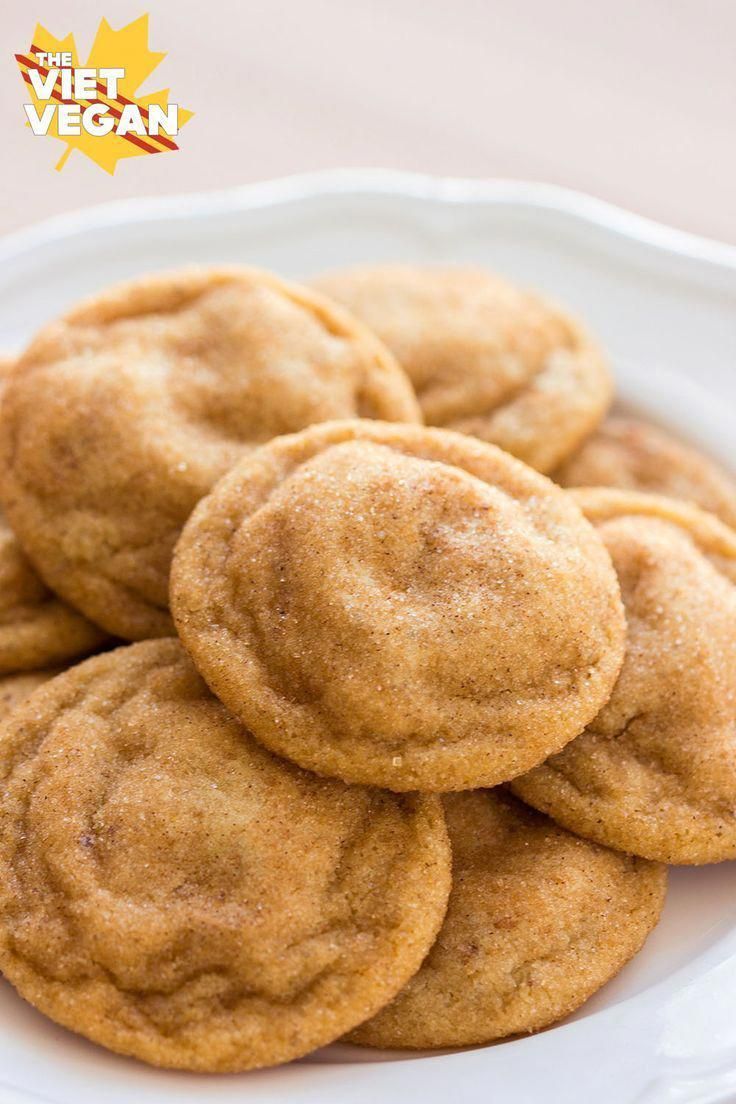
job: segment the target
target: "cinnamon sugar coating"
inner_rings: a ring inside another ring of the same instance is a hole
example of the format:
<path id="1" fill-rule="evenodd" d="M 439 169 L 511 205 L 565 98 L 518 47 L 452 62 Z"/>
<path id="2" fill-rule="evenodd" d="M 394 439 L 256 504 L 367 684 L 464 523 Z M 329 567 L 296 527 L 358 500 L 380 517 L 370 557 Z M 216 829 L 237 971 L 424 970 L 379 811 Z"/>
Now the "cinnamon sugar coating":
<path id="1" fill-rule="evenodd" d="M 381 265 L 358 267 L 324 274 L 313 285 L 363 319 L 394 353 L 414 384 L 426 423 L 471 434 L 506 450 L 545 473 L 560 465 L 596 427 L 612 399 L 612 383 L 603 354 L 579 323 L 556 305 L 497 276 L 476 268 Z"/>
<path id="2" fill-rule="evenodd" d="M 102 292 L 42 329 L 16 366 L 7 385 L 0 436 L 0 496 L 15 531 L 49 586 L 111 633 L 130 639 L 167 635 L 173 631 L 168 610 L 168 575 L 173 544 L 192 507 L 242 454 L 274 436 L 334 417 L 374 417 L 418 421 L 419 413 L 409 382 L 386 349 L 359 323 L 315 293 L 252 268 L 188 269 L 142 278 Z"/>
<path id="3" fill-rule="evenodd" d="M 0 511 L 0 676 L 11 672 L 32 670 L 71 660 L 95 650 L 107 637 L 103 631 L 49 590 L 31 563 L 4 517 Z M 5 385 L 16 364 L 16 358 L 0 356 L 0 407 L 2 407 Z"/>
<path id="4" fill-rule="evenodd" d="M 625 661 L 609 701 L 583 734 L 547 762 L 512 783 L 515 793 L 571 830 L 596 841 L 649 858 L 672 863 L 700 864 L 736 858 L 736 533 L 695 507 L 656 496 L 604 489 L 572 492 L 590 520 L 594 522 L 612 557 L 621 586 L 628 624 Z"/>
<path id="5" fill-rule="evenodd" d="M 660 494 L 690 502 L 715 515 L 732 527 L 736 527 L 736 480 L 713 461 L 663 429 L 635 418 L 616 416 L 608 418 L 570 459 L 552 475 L 555 481 L 566 487 L 610 487 Z"/>
<path id="6" fill-rule="evenodd" d="M 570 496 L 530 468 L 492 446 L 450 431 L 356 421 L 329 423 L 272 442 L 241 462 L 200 504 L 181 535 L 172 570 L 172 609 L 182 641 L 213 690 L 268 748 L 320 773 L 398 790 L 444 791 L 496 784 L 524 771 L 576 736 L 606 702 L 621 664 L 625 621 L 609 554 Z"/>
<path id="7" fill-rule="evenodd" d="M 430 796 L 394 794 L 318 778 L 276 758 L 259 746 L 209 693 L 176 640 L 154 640 L 122 648 L 82 663 L 39 689 L 5 721 L 0 737 L 0 969 L 25 998 L 54 1020 L 111 1049 L 157 1065 L 200 1071 L 236 1071 L 285 1062 L 327 1043 L 372 1015 L 396 994 L 418 968 L 442 923 L 450 887 L 449 848 L 440 800 Z"/>
<path id="8" fill-rule="evenodd" d="M 613 851 L 574 836 L 500 791 L 453 794 L 443 798 L 453 853 L 453 884 L 446 919 L 424 964 L 394 1001 L 349 1036 L 349 1041 L 382 1048 L 435 1048 L 479 1044 L 545 1027 L 574 1011 L 633 957 L 659 919 L 667 886 L 665 867 Z"/>

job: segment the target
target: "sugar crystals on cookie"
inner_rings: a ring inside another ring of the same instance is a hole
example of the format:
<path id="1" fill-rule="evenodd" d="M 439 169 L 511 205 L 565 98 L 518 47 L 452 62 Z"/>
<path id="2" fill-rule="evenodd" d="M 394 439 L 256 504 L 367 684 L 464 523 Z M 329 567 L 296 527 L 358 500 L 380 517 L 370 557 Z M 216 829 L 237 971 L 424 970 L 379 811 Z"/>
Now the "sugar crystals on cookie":
<path id="1" fill-rule="evenodd" d="M 41 330 L 19 361 L 6 388 L 0 437 L 0 494 L 14 528 L 48 585 L 110 632 L 130 640 L 170 634 L 172 630 L 168 609 L 168 574 L 172 550 L 181 526 L 198 500 L 243 453 L 274 436 L 334 417 L 372 417 L 390 420 L 419 420 L 419 411 L 410 384 L 392 356 L 364 326 L 315 293 L 253 268 L 189 269 L 132 281 L 100 293 Z"/>
<path id="2" fill-rule="evenodd" d="M 325 424 L 272 442 L 238 464 L 197 507 L 177 546 L 172 575 L 172 608 L 181 638 L 212 689 L 267 747 L 319 773 L 400 790 L 446 791 L 493 785 L 514 777 L 575 737 L 607 700 L 623 659 L 624 621 L 618 586 L 607 551 L 572 499 L 544 477 L 497 448 L 446 430 L 355 421 Z"/>
<path id="3" fill-rule="evenodd" d="M 314 285 L 350 309 L 376 332 L 394 353 L 414 384 L 427 424 L 458 430 L 496 444 L 545 473 L 563 462 L 596 427 L 611 402 L 612 382 L 602 351 L 575 318 L 542 297 L 479 268 L 396 265 L 361 266 L 325 274 Z"/>
<path id="4" fill-rule="evenodd" d="M 541 1029 L 574 1011 L 633 957 L 659 919 L 666 891 L 666 868 L 581 840 L 501 791 L 449 794 L 444 801 L 453 854 L 453 885 L 447 915 L 439 935 L 423 966 L 394 1001 L 349 1036 L 350 1041 L 377 1047 L 422 1049 L 467 1046 Z"/>
<path id="5" fill-rule="evenodd" d="M 0 738 L 0 969 L 25 998 L 54 1020 L 113 1050 L 161 1066 L 202 1071 L 244 1070 L 284 1062 L 324 1045 L 373 1014 L 399 991 L 421 964 L 443 920 L 450 886 L 450 852 L 440 800 L 434 796 L 403 795 L 319 779 L 265 752 L 208 691 L 176 640 L 155 640 L 122 648 L 87 661 L 40 687 L 6 722 Z"/>
<path id="6" fill-rule="evenodd" d="M 583 734 L 547 762 L 511 784 L 517 794 L 574 832 L 621 850 L 675 864 L 701 864 L 736 858 L 736 533 L 698 508 L 664 498 L 625 491 L 594 489 L 574 493 L 587 515 L 596 525 L 611 554 L 620 581 L 628 622 L 625 662 L 611 697 Z"/>

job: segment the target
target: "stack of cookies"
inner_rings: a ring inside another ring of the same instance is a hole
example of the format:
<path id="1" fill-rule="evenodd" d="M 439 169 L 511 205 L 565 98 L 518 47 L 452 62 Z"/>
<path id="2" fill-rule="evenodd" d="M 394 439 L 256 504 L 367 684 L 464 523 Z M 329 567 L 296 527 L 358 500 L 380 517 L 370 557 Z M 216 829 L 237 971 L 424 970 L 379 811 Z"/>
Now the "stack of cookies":
<path id="1" fill-rule="evenodd" d="M 542 1028 L 571 1013 L 634 956 L 660 917 L 668 864 L 704 864 L 736 858 L 736 503 L 729 476 L 656 427 L 607 415 L 613 389 L 603 353 L 583 328 L 556 305 L 481 271 L 393 266 L 329 273 L 307 289 L 253 269 L 190 270 L 143 279 L 103 292 L 44 328 L 3 375 L 0 417 L 0 603 L 0 969 L 21 995 L 52 1019 L 119 1053 L 162 1066 L 203 1071 L 239 1071 L 286 1062 L 340 1038 L 368 1047 L 431 1049 L 479 1044 Z"/>

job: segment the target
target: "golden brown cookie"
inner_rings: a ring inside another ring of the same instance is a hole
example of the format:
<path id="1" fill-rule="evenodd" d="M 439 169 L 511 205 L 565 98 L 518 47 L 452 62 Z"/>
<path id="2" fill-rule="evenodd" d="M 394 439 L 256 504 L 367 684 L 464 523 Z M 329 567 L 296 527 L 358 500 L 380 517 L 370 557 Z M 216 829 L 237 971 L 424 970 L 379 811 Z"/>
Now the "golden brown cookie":
<path id="1" fill-rule="evenodd" d="M 87 654 L 100 646 L 106 638 L 105 633 L 49 590 L 34 569 L 0 513 L 0 675 L 15 671 L 32 670 L 59 663 Z"/>
<path id="2" fill-rule="evenodd" d="M 384 1006 L 418 968 L 441 924 L 450 890 L 449 845 L 439 798 L 391 793 L 316 778 L 263 750 L 209 693 L 176 640 L 156 640 L 123 648 L 87 661 L 42 687 L 4 725 L 0 747 L 0 968 L 23 996 L 51 1018 L 111 1049 L 162 1066 L 204 1071 L 234 1071 L 286 1062 L 332 1040 Z"/>
<path id="3" fill-rule="evenodd" d="M 59 673 L 58 669 L 52 668 L 39 671 L 28 672 L 0 677 L 0 722 L 5 720 L 16 706 L 27 699 L 38 687 Z"/>
<path id="4" fill-rule="evenodd" d="M 436 942 L 420 970 L 393 1002 L 349 1036 L 349 1041 L 382 1048 L 428 1048 L 465 1046 L 541 1029 L 573 1012 L 634 956 L 659 918 L 666 890 L 666 868 L 579 839 L 500 791 L 454 794 L 443 799 L 453 854 L 453 885 L 446 917 Z"/>
<path id="5" fill-rule="evenodd" d="M 361 317 L 388 345 L 412 379 L 427 424 L 454 429 L 496 444 L 542 471 L 549 472 L 569 456 L 596 427 L 611 402 L 612 384 L 602 353 L 575 320 L 553 304 L 480 269 L 387 265 L 361 267 L 325 274 L 314 285 Z"/>
<path id="6" fill-rule="evenodd" d="M 7 353 L 0 353 L 0 380 L 6 379 L 17 361 L 17 357 Z"/>
<path id="7" fill-rule="evenodd" d="M 397 790 L 445 791 L 495 784 L 522 772 L 576 736 L 606 702 L 621 665 L 625 630 L 619 591 L 607 552 L 571 498 L 544 477 L 494 447 L 450 431 L 354 421 L 328 424 L 275 440 L 241 462 L 198 507 L 182 533 L 172 569 L 172 612 L 185 645 L 213 690 L 267 747 L 316 772 Z"/>
<path id="8" fill-rule="evenodd" d="M 616 416 L 607 419 L 598 430 L 552 477 L 565 487 L 609 487 L 661 494 L 693 503 L 714 514 L 727 524 L 736 528 L 736 481 L 711 460 L 654 425 L 630 417 Z"/>
<path id="9" fill-rule="evenodd" d="M 610 551 L 620 581 L 628 623 L 625 664 L 608 703 L 580 737 L 546 763 L 512 783 L 515 793 L 571 830 L 596 841 L 652 859 L 673 863 L 701 864 L 736 858 L 736 533 L 697 508 L 665 498 L 615 490 L 573 492 Z"/>
<path id="10" fill-rule="evenodd" d="M 111 633 L 134 639 L 171 633 L 167 596 L 169 558 L 179 531 L 195 503 L 245 451 L 275 435 L 334 417 L 373 417 L 391 420 L 418 420 L 419 412 L 407 378 L 384 347 L 360 324 L 315 293 L 254 269 L 192 269 L 137 280 L 103 292 L 43 329 L 20 360 L 7 386 L 0 444 L 0 493 L 19 539 L 51 587 Z"/>
<path id="11" fill-rule="evenodd" d="M 45 586 L 21 548 L 14 534 L 0 512 L 0 676 L 9 672 L 41 668 L 89 653 L 103 642 L 106 634 L 62 601 Z M 15 363 L 15 358 L 0 355 L 0 404 L 4 393 L 5 383 Z"/>

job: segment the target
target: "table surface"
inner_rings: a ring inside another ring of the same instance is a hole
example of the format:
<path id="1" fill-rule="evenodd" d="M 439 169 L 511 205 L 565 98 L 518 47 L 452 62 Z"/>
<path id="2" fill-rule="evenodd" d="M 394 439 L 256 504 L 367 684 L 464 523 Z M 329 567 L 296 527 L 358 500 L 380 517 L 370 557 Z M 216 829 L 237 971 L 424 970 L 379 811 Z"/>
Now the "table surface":
<path id="1" fill-rule="evenodd" d="M 13 230 L 53 214 L 125 197 L 218 188 L 293 173 L 339 166 L 388 167 L 449 175 L 543 180 L 588 192 L 663 222 L 736 244 L 736 1 L 727 0 L 454 0 L 213 0 L 201 7 L 161 0 L 144 5 L 108 0 L 101 11 L 84 0 L 6 0 L 0 85 L 4 162 L 0 233 Z M 23 123 L 23 86 L 11 54 L 27 49 L 37 19 L 59 38 L 73 31 L 81 56 L 85 58 L 102 11 L 114 28 L 135 19 L 149 8 L 152 47 L 168 54 L 144 90 L 171 86 L 173 100 L 197 112 L 180 136 L 180 152 L 126 160 L 112 177 L 75 151 L 61 173 L 53 170 L 63 148 L 58 141 L 34 136 Z"/>

